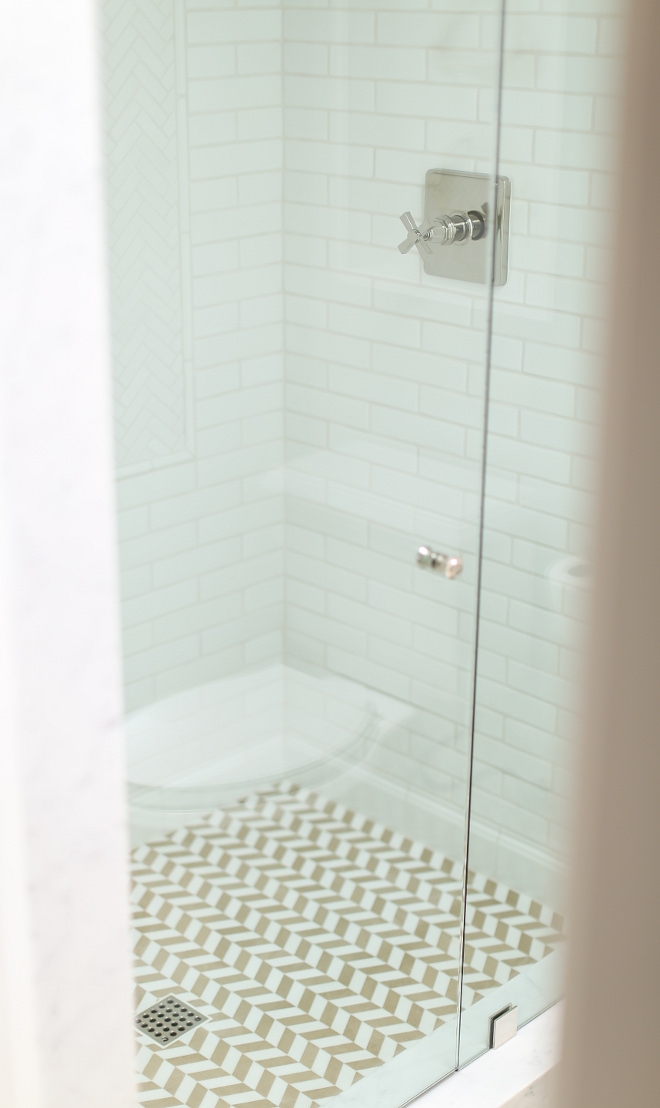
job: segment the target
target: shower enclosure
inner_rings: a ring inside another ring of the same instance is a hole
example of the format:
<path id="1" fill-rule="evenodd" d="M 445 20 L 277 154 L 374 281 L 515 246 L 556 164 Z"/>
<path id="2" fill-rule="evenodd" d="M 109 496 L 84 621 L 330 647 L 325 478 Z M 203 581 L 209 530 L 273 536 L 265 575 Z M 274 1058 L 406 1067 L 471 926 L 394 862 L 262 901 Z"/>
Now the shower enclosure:
<path id="1" fill-rule="evenodd" d="M 109 232 L 116 392 L 116 435 L 134 901 L 140 1092 L 143 1105 L 310 1106 L 324 1103 L 395 1108 L 493 1045 L 493 1017 L 507 1011 L 513 1029 L 549 1006 L 561 993 L 564 894 L 562 878 L 583 615 L 588 594 L 591 500 L 598 414 L 619 30 L 615 1 L 389 0 L 103 0 Z"/>

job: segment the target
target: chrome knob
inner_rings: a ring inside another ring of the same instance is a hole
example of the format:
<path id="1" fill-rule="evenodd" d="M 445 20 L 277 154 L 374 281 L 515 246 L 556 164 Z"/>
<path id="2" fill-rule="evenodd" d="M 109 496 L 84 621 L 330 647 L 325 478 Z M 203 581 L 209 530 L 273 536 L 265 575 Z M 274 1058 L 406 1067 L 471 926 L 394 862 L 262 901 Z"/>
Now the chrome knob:
<path id="1" fill-rule="evenodd" d="M 463 562 L 460 556 L 456 555 L 447 558 L 444 568 L 444 573 L 447 578 L 453 579 L 459 575 L 463 569 Z"/>
<path id="2" fill-rule="evenodd" d="M 424 568 L 443 573 L 449 579 L 454 579 L 462 572 L 463 566 L 463 561 L 459 555 L 452 556 L 435 552 L 425 546 L 419 546 L 417 553 L 417 564 Z"/>

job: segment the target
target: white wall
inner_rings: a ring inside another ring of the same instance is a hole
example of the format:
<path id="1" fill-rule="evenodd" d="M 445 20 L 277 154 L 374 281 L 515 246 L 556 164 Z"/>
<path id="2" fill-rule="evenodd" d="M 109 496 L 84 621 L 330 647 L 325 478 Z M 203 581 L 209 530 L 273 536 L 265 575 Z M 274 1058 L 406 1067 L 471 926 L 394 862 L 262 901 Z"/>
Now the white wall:
<path id="1" fill-rule="evenodd" d="M 490 170 L 499 5 L 447 3 L 377 10 L 367 3 L 324 12 L 291 3 L 285 9 L 285 276 L 287 412 L 287 655 L 392 691 L 414 707 L 407 725 L 391 731 L 380 772 L 428 796 L 463 805 L 465 777 L 461 727 L 468 698 L 473 627 L 474 554 L 484 395 L 484 295 L 478 288 L 422 276 L 420 259 L 398 255 L 399 211 L 421 214 L 421 186 L 428 167 Z M 612 109 L 619 47 L 615 0 L 509 5 L 506 29 L 500 171 L 512 179 L 510 278 L 495 300 L 474 805 L 473 861 L 488 872 L 541 895 L 559 895 L 549 882 L 563 845 L 585 588 L 562 583 L 566 557 L 589 559 L 592 463 L 601 379 L 600 336 L 609 234 Z M 468 555 L 461 587 L 429 580 L 412 566 L 416 544 L 431 541 Z"/>
<path id="2" fill-rule="evenodd" d="M 131 1108 L 134 1102 L 124 789 L 117 585 L 109 417 L 110 396 L 95 10 L 90 0 L 22 0 L 3 4 L 3 33 L 0 43 L 1 102 L 0 249 L 0 583 L 1 635 L 0 760 L 3 791 L 0 908 L 0 963 L 2 974 L 3 1036 L 2 1101 L 5 1108 Z"/>
<path id="3" fill-rule="evenodd" d="M 406 236 L 398 216 L 409 209 L 421 220 L 425 172 L 435 166 L 493 172 L 495 150 L 496 25 L 482 16 L 499 10 L 494 2 L 471 5 L 456 4 L 377 7 L 367 2 L 319 9 L 288 1 L 284 14 L 286 453 L 286 659 L 292 664 L 339 673 L 398 698 L 410 707 L 406 718 L 389 730 L 370 767 L 392 793 L 411 792 L 432 806 L 439 798 L 455 814 L 461 840 L 465 806 L 475 626 L 476 570 L 486 354 L 487 288 L 425 276 L 417 251 L 402 257 L 396 246 Z M 417 570 L 414 554 L 422 542 L 465 557 L 464 576 L 451 583 Z M 482 114 L 474 148 L 464 157 L 460 147 Z"/>
<path id="4" fill-rule="evenodd" d="M 496 290 L 491 397 L 500 419 L 489 435 L 483 604 L 481 620 L 473 813 L 481 832 L 475 862 L 540 895 L 543 868 L 564 855 L 572 784 L 584 620 L 590 592 L 565 580 L 566 557 L 586 561 L 589 576 L 594 554 L 592 524 L 594 470 L 599 451 L 600 403 L 604 379 L 602 334 L 607 302 L 612 237 L 616 110 L 622 42 L 621 0 L 548 0 L 535 15 L 524 5 L 507 16 L 502 127 L 502 171 L 513 180 L 511 275 L 507 288 Z"/>
<path id="5" fill-rule="evenodd" d="M 281 12 L 265 2 L 249 8 L 190 2 L 103 0 L 109 223 L 110 231 L 126 693 L 128 708 L 136 708 L 171 693 L 282 655 L 282 501 L 279 471 L 282 459 L 281 136 Z"/>
<path id="6" fill-rule="evenodd" d="M 660 329 L 658 325 L 660 227 L 653 224 L 643 236 L 632 236 L 620 218 L 612 233 L 615 251 L 607 354 L 608 376 L 604 425 L 607 445 L 599 478 L 600 495 L 593 616 L 589 633 L 589 661 L 585 684 L 585 719 L 581 744 L 571 907 L 571 938 L 562 1080 L 557 1102 L 566 1108 L 616 1108 L 623 1103 L 650 1106 L 657 1102 L 660 970 L 657 952 L 660 887 L 656 877 L 660 845 L 659 665 L 660 583 L 656 551 L 660 544 L 660 514 L 657 509 L 660 486 Z M 633 0 L 627 6 L 627 49 L 620 149 L 617 153 L 617 211 L 639 209 L 660 169 L 660 146 L 648 138 L 660 132 L 660 72 L 656 55 L 660 32 L 660 9 L 654 0 Z M 611 1000 L 612 981 L 618 982 L 616 1004 Z"/>

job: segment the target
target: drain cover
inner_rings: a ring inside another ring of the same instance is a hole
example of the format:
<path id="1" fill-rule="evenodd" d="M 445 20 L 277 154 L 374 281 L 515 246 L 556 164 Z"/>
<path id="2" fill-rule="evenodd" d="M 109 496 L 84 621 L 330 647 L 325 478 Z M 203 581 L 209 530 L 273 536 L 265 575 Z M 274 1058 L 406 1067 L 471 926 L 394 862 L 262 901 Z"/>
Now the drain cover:
<path id="1" fill-rule="evenodd" d="M 138 1014 L 136 1018 L 136 1028 L 159 1044 L 169 1044 L 208 1019 L 175 996 L 171 995 L 155 1005 Z"/>

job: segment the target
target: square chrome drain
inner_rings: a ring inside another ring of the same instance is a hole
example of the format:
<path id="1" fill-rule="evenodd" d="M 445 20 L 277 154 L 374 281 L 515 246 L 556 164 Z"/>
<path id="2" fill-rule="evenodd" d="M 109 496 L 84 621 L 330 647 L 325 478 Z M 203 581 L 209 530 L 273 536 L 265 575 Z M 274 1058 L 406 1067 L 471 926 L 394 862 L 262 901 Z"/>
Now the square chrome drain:
<path id="1" fill-rule="evenodd" d="M 165 1045 L 178 1039 L 189 1031 L 209 1019 L 175 996 L 171 995 L 155 1005 L 138 1014 L 135 1021 L 137 1029 L 159 1044 Z"/>

